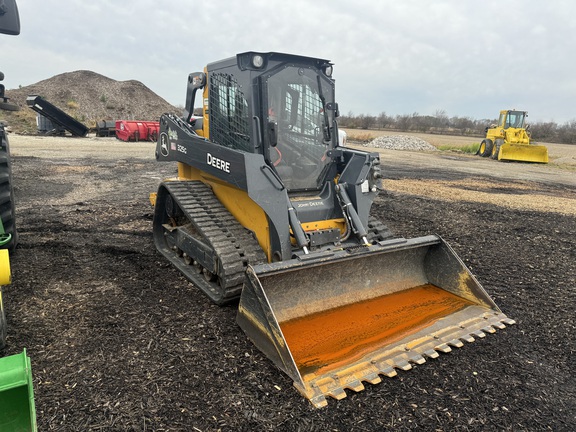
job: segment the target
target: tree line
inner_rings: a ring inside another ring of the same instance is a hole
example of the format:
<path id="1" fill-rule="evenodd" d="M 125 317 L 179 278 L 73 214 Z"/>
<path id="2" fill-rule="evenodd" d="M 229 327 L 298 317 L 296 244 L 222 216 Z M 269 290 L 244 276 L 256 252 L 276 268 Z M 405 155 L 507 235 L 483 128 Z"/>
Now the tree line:
<path id="1" fill-rule="evenodd" d="M 445 111 L 439 110 L 433 115 L 421 115 L 417 113 L 391 116 L 383 112 L 376 116 L 363 114 L 355 115 L 351 112 L 345 115 L 340 115 L 338 125 L 343 128 L 392 130 L 402 132 L 414 132 L 474 136 L 480 137 L 484 136 L 487 127 L 497 124 L 497 119 L 485 119 L 479 120 L 468 117 L 448 116 Z M 538 141 L 569 144 L 576 144 L 576 119 L 562 124 L 558 124 L 554 122 L 543 122 L 529 123 L 528 129 L 534 141 Z"/>

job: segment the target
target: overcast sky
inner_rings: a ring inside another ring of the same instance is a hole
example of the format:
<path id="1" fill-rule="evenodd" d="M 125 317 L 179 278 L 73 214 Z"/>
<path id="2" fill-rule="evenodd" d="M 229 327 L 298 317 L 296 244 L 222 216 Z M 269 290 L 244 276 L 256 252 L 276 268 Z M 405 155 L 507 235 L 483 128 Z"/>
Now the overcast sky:
<path id="1" fill-rule="evenodd" d="M 333 75 L 337 82 L 336 98 L 342 113 L 395 115 L 417 113 L 428 116 L 444 110 L 448 116 L 467 116 L 477 119 L 496 118 L 500 109 L 515 108 L 529 111 L 531 121 L 552 121 L 562 123 L 576 119 L 576 2 L 572 0 L 525 1 L 517 0 L 352 0 L 210 0 L 202 2 L 186 0 L 155 1 L 147 0 L 17 0 L 22 28 L 19 36 L 0 35 L 0 68 L 6 75 L 4 83 L 8 89 L 29 85 L 62 73 L 78 70 L 90 70 L 116 80 L 137 80 L 174 105 L 184 105 L 187 75 L 199 71 L 208 63 L 248 51 L 276 51 L 329 59 L 335 64 Z"/>

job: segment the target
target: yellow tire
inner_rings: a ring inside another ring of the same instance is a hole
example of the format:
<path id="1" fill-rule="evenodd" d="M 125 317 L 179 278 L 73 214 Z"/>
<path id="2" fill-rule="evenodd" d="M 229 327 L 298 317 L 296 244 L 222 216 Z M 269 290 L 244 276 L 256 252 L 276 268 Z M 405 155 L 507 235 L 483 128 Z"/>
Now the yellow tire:
<path id="1" fill-rule="evenodd" d="M 4 249 L 0 249 L 0 286 L 7 285 L 11 283 L 11 274 L 10 265 L 9 254 L 8 250 Z"/>
<path id="2" fill-rule="evenodd" d="M 492 140 L 488 139 L 485 139 L 481 142 L 480 147 L 478 153 L 481 157 L 487 157 L 491 155 L 493 144 Z"/>
<path id="3" fill-rule="evenodd" d="M 500 150 L 501 145 L 504 144 L 504 141 L 500 139 L 499 139 L 495 141 L 491 152 L 491 158 L 495 160 L 499 160 L 499 156 Z"/>

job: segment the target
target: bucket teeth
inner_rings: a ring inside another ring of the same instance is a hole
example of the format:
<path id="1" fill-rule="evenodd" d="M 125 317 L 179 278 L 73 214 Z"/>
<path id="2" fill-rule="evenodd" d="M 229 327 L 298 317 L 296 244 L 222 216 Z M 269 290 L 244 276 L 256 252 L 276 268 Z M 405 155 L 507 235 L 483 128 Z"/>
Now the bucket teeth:
<path id="1" fill-rule="evenodd" d="M 434 348 L 435 350 L 440 352 L 447 353 L 451 352 L 452 350 L 446 343 L 442 343 L 444 344 L 439 345 Z"/>
<path id="2" fill-rule="evenodd" d="M 423 356 L 416 352 L 411 352 L 407 354 L 408 358 L 408 361 L 413 364 L 422 364 L 426 362 L 425 358 Z"/>
<path id="3" fill-rule="evenodd" d="M 423 353 L 426 357 L 431 358 L 435 358 L 439 357 L 439 355 L 437 351 L 433 349 L 429 349 L 431 350 L 428 350 Z"/>
<path id="4" fill-rule="evenodd" d="M 459 338 L 463 341 L 469 343 L 471 343 L 475 341 L 474 337 L 471 335 L 463 335 Z"/>
<path id="5" fill-rule="evenodd" d="M 447 343 L 452 346 L 457 348 L 461 348 L 464 344 L 463 343 L 460 339 L 453 339 Z"/>
<path id="6" fill-rule="evenodd" d="M 328 392 L 327 395 L 337 400 L 339 400 L 344 399 L 347 395 L 343 388 L 335 388 Z"/>
<path id="7" fill-rule="evenodd" d="M 341 368 L 327 375 L 317 376 L 313 374 L 303 377 L 304 386 L 295 381 L 294 386 L 318 408 L 328 405 L 325 397 L 331 397 L 338 400 L 346 398 L 346 388 L 358 392 L 364 390 L 363 382 L 377 384 L 381 382 L 381 376 L 393 377 L 397 374 L 397 370 L 410 370 L 413 366 L 425 363 L 426 359 L 439 357 L 439 352 L 448 353 L 452 351 L 452 347 L 457 348 L 464 346 L 464 342 L 472 343 L 478 338 L 483 338 L 488 333 L 495 333 L 497 329 L 501 329 L 516 322 L 501 314 L 490 314 L 450 328 L 445 328 L 421 338 L 418 345 L 412 341 L 384 349 L 380 352 L 372 353 L 366 358 L 356 363 Z M 488 319 L 489 326 L 485 326 Z"/>
<path id="8" fill-rule="evenodd" d="M 382 381 L 380 377 L 377 373 L 370 373 L 365 377 L 364 381 L 368 382 L 371 384 L 377 384 L 381 382 Z"/>
<path id="9" fill-rule="evenodd" d="M 348 382 L 346 385 L 346 388 L 350 389 L 356 392 L 359 392 L 365 389 L 365 388 L 361 381 L 357 380 L 353 380 L 355 381 Z"/>
<path id="10" fill-rule="evenodd" d="M 406 371 L 412 369 L 412 365 L 407 361 L 405 359 L 401 359 L 396 362 L 395 367 L 402 370 Z"/>
<path id="11" fill-rule="evenodd" d="M 397 375 L 397 371 L 391 366 L 387 363 L 382 363 L 381 366 L 376 366 L 377 373 L 388 377 L 391 378 Z"/>

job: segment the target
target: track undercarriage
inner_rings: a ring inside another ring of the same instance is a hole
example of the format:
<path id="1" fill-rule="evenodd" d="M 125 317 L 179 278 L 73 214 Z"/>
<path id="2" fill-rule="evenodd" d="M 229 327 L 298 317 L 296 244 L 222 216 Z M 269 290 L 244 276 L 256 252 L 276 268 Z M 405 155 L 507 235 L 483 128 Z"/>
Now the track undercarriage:
<path id="1" fill-rule="evenodd" d="M 252 233 L 240 225 L 236 220 L 216 198 L 209 187 L 198 181 L 173 181 L 163 183 L 159 190 L 154 220 L 154 236 L 157 248 L 192 282 L 203 291 L 215 304 L 224 304 L 236 299 L 240 296 L 246 268 L 248 263 L 257 264 L 266 262 L 266 257 Z"/>
<path id="2" fill-rule="evenodd" d="M 252 233 L 241 225 L 214 195 L 210 187 L 199 181 L 170 181 L 162 183 L 158 192 L 154 218 L 154 238 L 158 250 L 215 303 L 222 305 L 238 299 L 241 293 L 247 266 L 267 263 L 266 256 Z M 368 239 L 373 242 L 385 240 L 394 237 L 389 229 L 381 221 L 371 218 L 368 224 Z"/>

